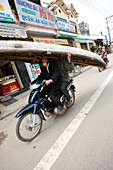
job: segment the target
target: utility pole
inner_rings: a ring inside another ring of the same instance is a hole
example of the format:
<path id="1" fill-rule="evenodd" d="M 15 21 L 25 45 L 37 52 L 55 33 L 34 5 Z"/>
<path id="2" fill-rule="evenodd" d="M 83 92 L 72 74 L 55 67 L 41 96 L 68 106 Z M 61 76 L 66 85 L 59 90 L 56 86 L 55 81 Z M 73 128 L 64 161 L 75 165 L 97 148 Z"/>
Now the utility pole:
<path id="1" fill-rule="evenodd" d="M 102 34 L 104 33 L 102 31 L 100 32 L 102 36 L 105 36 L 106 44 L 107 46 L 108 44 L 107 36 Z"/>
<path id="2" fill-rule="evenodd" d="M 106 20 L 107 27 L 108 31 L 109 41 L 110 46 L 111 45 L 111 41 L 110 30 L 108 24 L 108 23 L 110 20 L 113 16 L 112 14 L 111 16 L 107 17 Z M 108 20 L 109 18 L 109 21 Z"/>

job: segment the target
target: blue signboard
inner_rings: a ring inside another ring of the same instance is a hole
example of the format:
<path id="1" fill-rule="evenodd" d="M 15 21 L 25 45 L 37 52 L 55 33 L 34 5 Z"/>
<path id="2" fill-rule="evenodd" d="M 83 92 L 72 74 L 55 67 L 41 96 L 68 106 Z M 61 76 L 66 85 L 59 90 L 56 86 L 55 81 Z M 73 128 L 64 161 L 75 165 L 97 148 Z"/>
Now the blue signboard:
<path id="1" fill-rule="evenodd" d="M 15 3 L 17 10 L 19 18 L 20 21 L 23 22 L 34 25 L 38 25 L 39 26 L 51 28 L 56 29 L 55 18 L 53 11 L 51 11 L 43 7 L 31 2 L 27 0 L 15 0 Z"/>

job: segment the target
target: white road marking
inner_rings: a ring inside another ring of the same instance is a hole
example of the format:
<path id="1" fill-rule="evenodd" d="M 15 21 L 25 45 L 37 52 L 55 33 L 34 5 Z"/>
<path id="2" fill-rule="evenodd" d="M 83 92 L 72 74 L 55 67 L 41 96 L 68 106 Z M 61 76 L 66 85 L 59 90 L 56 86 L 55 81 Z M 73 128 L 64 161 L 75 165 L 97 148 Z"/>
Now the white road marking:
<path id="1" fill-rule="evenodd" d="M 50 169 L 53 165 L 61 153 L 68 143 L 69 141 L 72 137 L 82 122 L 85 118 L 92 107 L 107 85 L 113 76 L 113 70 L 99 87 L 92 97 L 89 100 L 86 104 L 78 114 L 69 125 L 64 131 L 58 139 L 45 155 L 43 157 L 41 160 L 33 170 L 50 170 Z"/>

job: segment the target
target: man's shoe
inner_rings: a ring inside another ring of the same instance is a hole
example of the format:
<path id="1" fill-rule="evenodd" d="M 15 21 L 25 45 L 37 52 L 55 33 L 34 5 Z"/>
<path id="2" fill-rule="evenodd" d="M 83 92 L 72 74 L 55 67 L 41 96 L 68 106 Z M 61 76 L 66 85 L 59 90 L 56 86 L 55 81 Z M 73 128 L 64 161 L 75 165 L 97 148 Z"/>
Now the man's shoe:
<path id="1" fill-rule="evenodd" d="M 65 104 L 60 110 L 59 113 L 59 115 L 61 115 L 65 112 L 66 108 Z"/>
<path id="2" fill-rule="evenodd" d="M 71 101 L 68 101 L 67 105 L 66 105 L 68 108 L 71 107 L 72 104 Z"/>

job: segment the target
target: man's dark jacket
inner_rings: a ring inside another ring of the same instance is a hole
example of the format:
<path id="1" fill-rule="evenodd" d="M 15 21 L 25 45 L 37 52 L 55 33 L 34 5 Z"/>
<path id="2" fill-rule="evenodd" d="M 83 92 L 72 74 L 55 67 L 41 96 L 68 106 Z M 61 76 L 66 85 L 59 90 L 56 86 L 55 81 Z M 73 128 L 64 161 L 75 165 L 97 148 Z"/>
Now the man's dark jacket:
<path id="1" fill-rule="evenodd" d="M 43 95 L 41 96 L 48 94 L 48 95 L 52 94 L 56 96 L 59 96 L 60 94 L 61 81 L 61 77 L 59 71 L 59 70 L 55 62 L 50 62 L 49 64 L 48 71 L 46 67 L 42 67 L 41 70 L 41 74 L 37 77 L 39 78 L 37 78 L 30 84 L 34 84 L 38 81 L 48 80 L 50 79 L 54 82 L 49 85 L 44 87 L 43 91 L 42 92 Z"/>

